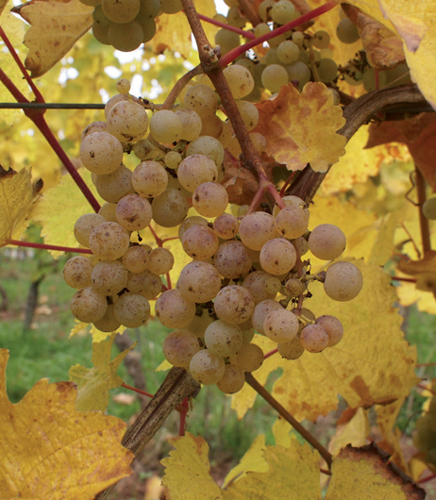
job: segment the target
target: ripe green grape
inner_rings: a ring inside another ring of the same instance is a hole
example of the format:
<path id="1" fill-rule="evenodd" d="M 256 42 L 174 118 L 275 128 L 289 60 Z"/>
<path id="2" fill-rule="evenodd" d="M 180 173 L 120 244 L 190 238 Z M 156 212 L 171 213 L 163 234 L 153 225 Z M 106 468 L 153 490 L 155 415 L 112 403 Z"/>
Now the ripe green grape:
<path id="1" fill-rule="evenodd" d="M 278 351 L 280 355 L 284 358 L 289 360 L 293 360 L 297 359 L 301 357 L 305 350 L 301 343 L 299 338 L 295 337 L 294 339 L 289 342 L 283 343 L 278 343 Z"/>
<path id="2" fill-rule="evenodd" d="M 212 385 L 217 383 L 223 376 L 225 372 L 225 363 L 223 357 L 211 352 L 207 349 L 203 349 L 196 353 L 192 358 L 189 366 L 189 370 L 193 378 L 198 382 L 204 385 Z"/>
<path id="3" fill-rule="evenodd" d="M 327 269 L 324 284 L 324 290 L 327 295 L 334 300 L 342 302 L 351 300 L 357 296 L 362 288 L 363 282 L 363 278 L 359 269 L 353 264 L 349 262 L 344 262 L 340 261 L 334 263 Z"/>
<path id="4" fill-rule="evenodd" d="M 231 26 L 233 26 L 239 28 L 243 28 L 247 22 L 247 18 L 245 16 L 241 15 L 241 12 L 239 6 L 235 6 L 230 8 L 227 14 L 226 19 L 226 23 Z"/>
<path id="5" fill-rule="evenodd" d="M 298 89 L 301 90 L 305 84 L 309 82 L 311 77 L 311 72 L 307 65 L 300 61 L 298 61 L 286 67 L 287 74 L 290 82 L 294 81 L 298 82 Z"/>
<path id="6" fill-rule="evenodd" d="M 86 168 L 93 173 L 106 175 L 111 173 L 118 169 L 121 165 L 123 160 L 123 148 L 121 142 L 111 134 L 107 132 L 93 132 L 85 137 L 81 144 L 80 151 L 80 159 Z"/>
<path id="7" fill-rule="evenodd" d="M 195 303 L 188 300 L 184 297 L 178 289 L 172 289 L 164 292 L 156 299 L 156 318 L 165 326 L 172 328 L 182 328 L 187 326 L 193 319 L 195 315 L 196 309 Z"/>
<path id="8" fill-rule="evenodd" d="M 147 265 L 149 257 L 149 250 L 148 246 L 135 245 L 130 247 L 122 257 L 122 262 L 125 268 L 130 272 L 135 273 L 139 273 L 143 272 L 147 269 Z"/>
<path id="9" fill-rule="evenodd" d="M 207 328 L 204 336 L 206 347 L 212 352 L 221 356 L 226 357 L 236 354 L 242 345 L 242 331 L 237 325 L 231 324 L 221 320 L 217 320 L 210 324 Z"/>
<path id="10" fill-rule="evenodd" d="M 114 304 L 109 304 L 103 317 L 98 320 L 93 322 L 95 328 L 103 332 L 107 332 L 107 333 L 115 331 L 122 325 L 115 316 L 115 311 Z"/>
<path id="11" fill-rule="evenodd" d="M 225 68 L 223 72 L 229 86 L 234 99 L 240 99 L 248 95 L 253 90 L 254 86 L 254 81 L 253 77 L 248 69 L 241 65 L 234 64 Z"/>
<path id="12" fill-rule="evenodd" d="M 250 343 L 246 344 L 243 344 L 239 350 L 236 356 L 236 364 L 245 372 L 254 372 L 262 366 L 264 359 L 264 354 L 261 348 L 255 344 Z"/>
<path id="13" fill-rule="evenodd" d="M 275 238 L 265 243 L 260 252 L 260 263 L 263 270 L 270 274 L 277 276 L 287 273 L 293 268 L 296 262 L 297 255 L 294 247 L 289 241 L 283 238 Z"/>
<path id="14" fill-rule="evenodd" d="M 274 5 L 275 5 L 275 1 L 273 0 L 264 0 L 260 3 L 259 8 L 259 17 L 260 17 L 262 21 L 268 21 L 270 18 L 270 12 Z"/>
<path id="15" fill-rule="evenodd" d="M 158 275 L 162 275 L 168 273 L 173 268 L 175 260 L 173 255 L 170 250 L 162 247 L 159 247 L 154 249 L 150 252 L 148 256 L 147 269 L 153 273 Z"/>
<path id="16" fill-rule="evenodd" d="M 163 193 L 156 197 L 154 199 L 152 203 L 153 219 L 158 225 L 165 227 L 176 227 L 184 220 L 187 215 L 189 208 L 189 204 L 186 198 L 176 189 L 167 188 Z"/>
<path id="17" fill-rule="evenodd" d="M 132 101 L 120 101 L 112 107 L 107 117 L 107 123 L 108 131 L 116 137 L 122 142 L 129 142 L 138 140 L 147 132 L 149 121 L 146 111 L 142 106 Z"/>
<path id="18" fill-rule="evenodd" d="M 109 24 L 105 25 L 101 24 L 96 21 L 93 21 L 92 28 L 92 32 L 94 36 L 97 41 L 104 45 L 111 45 L 111 43 L 109 37 Z"/>
<path id="19" fill-rule="evenodd" d="M 87 287 L 76 292 L 71 301 L 70 305 L 72 313 L 76 319 L 85 323 L 92 323 L 102 318 L 106 312 L 107 306 L 107 302 L 106 297 L 98 292 L 92 287 Z"/>
<path id="20" fill-rule="evenodd" d="M 330 43 L 330 38 L 329 34 L 325 31 L 323 30 L 318 30 L 313 36 L 311 40 L 314 47 L 318 49 L 324 49 L 328 47 Z"/>
<path id="21" fill-rule="evenodd" d="M 178 115 L 174 111 L 164 109 L 154 113 L 150 120 L 150 133 L 155 140 L 162 143 L 171 143 L 179 140 L 182 133 L 183 125 Z"/>
<path id="22" fill-rule="evenodd" d="M 269 338 L 275 342 L 280 343 L 290 342 L 297 336 L 299 328 L 299 322 L 296 316 L 291 311 L 284 309 L 278 309 L 272 311 L 265 317 L 263 325 L 264 334 Z"/>
<path id="23" fill-rule="evenodd" d="M 216 268 L 212 265 L 208 263 L 200 261 L 194 261 L 187 264 L 182 270 L 177 283 L 177 287 L 186 299 L 198 303 L 205 303 L 213 299 L 217 294 L 221 287 L 221 279 Z"/>
<path id="24" fill-rule="evenodd" d="M 128 271 L 120 261 L 103 261 L 97 263 L 93 268 L 91 277 L 92 281 L 92 286 L 100 293 L 106 296 L 115 295 L 124 289 L 126 285 L 128 277 Z"/>
<path id="25" fill-rule="evenodd" d="M 255 305 L 254 300 L 248 289 L 242 286 L 230 285 L 221 289 L 215 298 L 214 303 L 214 310 L 219 319 L 231 324 L 241 324 L 250 319 L 253 313 Z"/>
<path id="26" fill-rule="evenodd" d="M 110 43 L 115 49 L 124 52 L 130 52 L 137 49 L 142 43 L 144 36 L 143 30 L 141 24 L 136 20 L 123 24 L 113 23 L 109 25 L 108 31 L 108 35 Z"/>
<path id="27" fill-rule="evenodd" d="M 200 225 L 204 227 L 208 227 L 208 222 L 205 218 L 198 216 L 190 216 L 192 217 L 187 217 L 180 225 L 178 231 L 178 235 L 180 240 L 182 240 L 184 234 L 191 226 L 196 225 Z"/>
<path id="28" fill-rule="evenodd" d="M 170 151 L 165 155 L 164 162 L 166 167 L 170 169 L 175 170 L 177 169 L 182 160 L 182 156 L 178 152 L 174 151 Z"/>
<path id="29" fill-rule="evenodd" d="M 181 186 L 192 194 L 199 185 L 205 182 L 215 182 L 218 177 L 218 171 L 215 162 L 210 159 L 206 156 L 201 154 L 197 154 L 188 156 L 181 162 L 177 171 L 177 176 Z"/>
<path id="30" fill-rule="evenodd" d="M 201 118 L 205 118 L 211 115 L 215 114 L 218 104 L 217 95 L 213 89 L 205 85 L 195 85 L 187 90 L 183 100 L 185 108 L 195 111 Z"/>
<path id="31" fill-rule="evenodd" d="M 162 165 L 155 161 L 150 160 L 142 162 L 134 169 L 132 176 L 132 184 L 137 193 L 148 198 L 152 198 L 158 196 L 164 192 L 168 185 L 168 174 Z"/>
<path id="32" fill-rule="evenodd" d="M 436 197 L 432 197 L 427 199 L 422 206 L 422 212 L 425 217 L 430 220 L 436 220 Z"/>
<path id="33" fill-rule="evenodd" d="M 200 348 L 197 337 L 193 333 L 186 329 L 178 329 L 168 334 L 165 338 L 163 344 L 163 352 L 166 360 L 174 366 L 179 367 L 188 368 L 192 358 L 196 353 L 200 351 Z"/>
<path id="34" fill-rule="evenodd" d="M 116 214 L 119 224 L 126 229 L 130 231 L 138 231 L 149 226 L 153 216 L 151 205 L 147 199 L 138 194 L 129 194 L 120 199 L 117 205 Z"/>
<path id="35" fill-rule="evenodd" d="M 74 227 L 74 235 L 79 244 L 85 247 L 89 248 L 89 239 L 92 232 L 95 228 L 101 224 L 106 222 L 106 220 L 103 216 L 93 213 L 85 214 L 80 217 L 77 220 Z"/>
<path id="36" fill-rule="evenodd" d="M 245 381 L 244 371 L 240 367 L 235 364 L 227 364 L 225 367 L 225 371 L 222 377 L 216 384 L 218 389 L 225 394 L 234 394 L 238 392 L 243 388 Z"/>
<path id="37" fill-rule="evenodd" d="M 258 124 L 259 120 L 259 112 L 256 106 L 250 102 L 245 100 L 241 100 L 236 102 L 239 111 L 246 127 L 247 131 L 252 130 Z"/>
<path id="38" fill-rule="evenodd" d="M 101 5 L 104 13 L 108 19 L 114 23 L 118 23 L 123 24 L 128 23 L 134 20 L 140 10 L 140 0 L 102 0 Z"/>
<path id="39" fill-rule="evenodd" d="M 354 23 L 346 17 L 341 19 L 337 26 L 336 31 L 337 36 L 341 42 L 347 44 L 351 44 L 357 41 L 360 37 L 359 31 Z"/>
<path id="40" fill-rule="evenodd" d="M 310 234 L 308 242 L 310 250 L 315 257 L 325 260 L 334 260 L 342 254 L 346 245 L 346 238 L 341 229 L 334 225 L 330 224 L 322 224 L 315 227 Z"/>
<path id="41" fill-rule="evenodd" d="M 222 214 L 227 207 L 229 201 L 227 191 L 222 185 L 215 182 L 205 182 L 196 187 L 192 197 L 192 202 L 194 207 L 199 214 L 205 217 L 216 217 Z"/>
<path id="42" fill-rule="evenodd" d="M 151 19 L 147 17 L 140 17 L 141 12 L 136 18 L 135 20 L 139 22 L 141 26 L 143 34 L 142 42 L 145 43 L 151 40 L 155 35 L 157 30 L 157 26 L 155 20 Z"/>
<path id="43" fill-rule="evenodd" d="M 301 237 L 307 231 L 309 223 L 309 212 L 300 206 L 287 206 L 277 213 L 275 221 L 275 226 L 280 234 L 287 239 L 295 239 Z"/>
<path id="44" fill-rule="evenodd" d="M 279 0 L 272 8 L 270 13 L 271 17 L 274 22 L 282 25 L 290 22 L 299 17 L 299 14 L 292 3 L 288 0 Z"/>
<path id="45" fill-rule="evenodd" d="M 218 249 L 219 241 L 217 236 L 211 228 L 198 225 L 194 225 L 185 230 L 180 242 L 181 241 L 185 253 L 195 260 L 204 261 L 212 257 Z"/>
<path id="46" fill-rule="evenodd" d="M 231 241 L 226 241 L 220 245 L 215 255 L 214 264 L 219 273 L 226 278 L 232 279 L 236 280 L 248 274 L 252 264 L 252 261 L 242 243 L 238 241 L 229 240 Z"/>
<path id="47" fill-rule="evenodd" d="M 91 275 L 93 267 L 92 261 L 88 258 L 80 256 L 71 258 L 67 261 L 64 267 L 63 272 L 63 276 L 65 281 L 69 286 L 73 288 L 80 289 L 88 287 L 92 285 L 91 279 Z"/>
<path id="48" fill-rule="evenodd" d="M 117 91 L 122 94 L 128 94 L 130 90 L 131 86 L 130 81 L 127 79 L 123 78 L 118 81 L 117 80 L 116 87 Z"/>
<path id="49" fill-rule="evenodd" d="M 125 293 L 116 301 L 114 308 L 114 314 L 118 321 L 124 326 L 128 328 L 137 328 L 146 323 L 150 316 L 150 306 L 148 300 L 142 295 L 130 293 Z"/>
<path id="50" fill-rule="evenodd" d="M 279 234 L 275 226 L 274 219 L 272 215 L 265 212 L 258 211 L 247 215 L 241 220 L 239 230 L 242 243 L 250 249 L 260 251 L 265 243 L 270 239 L 278 237 Z"/>
<path id="51" fill-rule="evenodd" d="M 300 334 L 300 341 L 302 346 L 308 351 L 312 353 L 319 353 L 323 351 L 329 344 L 329 336 L 326 330 L 320 325 L 314 324 L 316 325 L 308 325 L 304 328 L 302 330 Z"/>
<path id="52" fill-rule="evenodd" d="M 180 134 L 180 139 L 190 142 L 194 140 L 201 135 L 206 135 L 201 133 L 203 125 L 201 118 L 197 112 L 191 109 L 181 109 L 174 111 L 182 124 L 182 130 Z M 207 120 L 212 119 L 213 115 L 209 115 Z"/>
<path id="53" fill-rule="evenodd" d="M 277 292 L 267 287 L 268 282 L 272 277 L 271 275 L 263 271 L 254 271 L 246 276 L 242 284 L 242 286 L 248 289 L 253 297 L 255 304 L 257 304 L 262 301 L 276 298 Z"/>
<path id="54" fill-rule="evenodd" d="M 161 4 L 161 11 L 167 14 L 174 14 L 180 12 L 183 8 L 182 4 L 181 4 L 180 0 L 160 0 Z"/>
<path id="55" fill-rule="evenodd" d="M 210 159 L 215 162 L 216 165 L 222 165 L 224 158 L 224 149 L 220 142 L 216 138 L 209 136 L 201 136 L 193 141 L 189 144 L 186 150 L 186 155 L 204 155 Z"/>
<path id="56" fill-rule="evenodd" d="M 285 85 L 289 82 L 289 78 L 287 70 L 284 67 L 277 64 L 271 64 L 264 69 L 261 77 L 262 85 L 273 94 L 279 91 L 281 87 Z"/>
<path id="57" fill-rule="evenodd" d="M 256 305 L 252 317 L 252 322 L 253 326 L 258 333 L 265 336 L 265 332 L 263 326 L 266 318 L 270 312 L 283 309 L 283 307 L 276 301 L 271 299 L 267 299 L 262 301 Z"/>
<path id="58" fill-rule="evenodd" d="M 297 44 L 290 40 L 285 40 L 278 45 L 277 50 L 277 56 L 280 62 L 284 64 L 291 64 L 297 61 L 300 53 L 300 49 Z"/>
<path id="59" fill-rule="evenodd" d="M 106 175 L 98 175 L 94 174 L 93 178 L 93 182 L 100 196 L 106 201 L 110 203 L 116 203 L 123 197 L 129 194 L 133 194 L 135 190 L 132 184 L 132 173 L 123 163 L 118 169 L 111 173 Z"/>
<path id="60" fill-rule="evenodd" d="M 89 247 L 94 255 L 101 260 L 115 260 L 123 256 L 126 252 L 129 246 L 130 239 L 129 234 L 120 224 L 113 222 L 104 222 L 93 229 L 89 237 Z"/>
<path id="61" fill-rule="evenodd" d="M 338 68 L 336 63 L 334 60 L 325 58 L 327 59 L 322 59 L 316 64 L 320 81 L 326 83 L 332 82 L 338 75 Z"/>

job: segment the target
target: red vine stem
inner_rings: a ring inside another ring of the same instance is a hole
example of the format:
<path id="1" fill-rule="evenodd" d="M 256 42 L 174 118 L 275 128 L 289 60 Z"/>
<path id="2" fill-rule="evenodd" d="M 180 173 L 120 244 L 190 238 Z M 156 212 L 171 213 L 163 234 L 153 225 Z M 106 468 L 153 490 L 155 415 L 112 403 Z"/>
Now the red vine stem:
<path id="1" fill-rule="evenodd" d="M 42 95 L 36 86 L 28 73 L 10 41 L 6 34 L 0 25 L 0 36 L 4 42 L 15 61 L 24 77 L 31 88 L 35 96 L 37 102 L 42 103 L 46 103 Z"/>
<path id="2" fill-rule="evenodd" d="M 121 386 L 129 390 L 131 390 L 145 396 L 152 398 L 154 397 L 153 395 L 149 393 L 136 388 L 124 383 L 122 383 Z"/>
<path id="3" fill-rule="evenodd" d="M 19 241 L 20 240 L 8 239 L 7 244 L 23 247 L 35 248 L 40 249 L 61 251 L 71 253 L 92 254 L 91 250 L 84 248 L 78 248 L 68 247 L 38 243 Z"/>
<path id="4" fill-rule="evenodd" d="M 416 283 L 417 281 L 417 279 L 413 278 L 405 278 L 396 276 L 392 276 L 391 279 L 393 281 L 408 282 L 412 283 Z"/>
<path id="5" fill-rule="evenodd" d="M 224 23 L 216 20 L 214 19 L 198 13 L 198 17 L 202 20 L 206 22 L 236 33 L 241 35 L 247 38 L 254 39 L 252 40 L 256 39 L 256 37 L 253 32 L 244 30 Z"/>
<path id="6" fill-rule="evenodd" d="M 278 352 L 278 349 L 276 348 L 269 352 L 264 355 L 264 360 Z"/>
<path id="7" fill-rule="evenodd" d="M 421 479 L 417 481 L 417 484 L 421 484 L 432 480 L 435 478 L 436 478 L 436 473 L 434 473 Z"/>
<path id="8" fill-rule="evenodd" d="M 325 447 L 306 429 L 269 393 L 252 375 L 250 372 L 245 374 L 246 381 L 256 392 L 288 422 L 289 422 L 300 435 L 317 450 L 331 468 L 333 457 Z"/>
<path id="9" fill-rule="evenodd" d="M 431 362 L 429 363 L 424 363 L 416 364 L 415 367 L 423 367 L 436 366 L 436 362 Z"/>
<path id="10" fill-rule="evenodd" d="M 189 402 L 188 398 L 185 398 L 182 402 L 177 409 L 178 410 L 180 415 L 179 430 L 179 436 L 184 436 L 185 434 L 186 420 L 187 414 L 189 410 Z"/>
<path id="11" fill-rule="evenodd" d="M 24 109 L 23 112 L 38 128 L 52 148 L 74 180 L 79 188 L 96 213 L 100 210 L 100 206 L 93 194 L 76 169 L 59 143 L 43 117 L 44 110 Z M 24 96 L 1 68 L 0 69 L 0 80 L 16 100 L 17 102 L 24 103 L 29 103 L 28 99 Z"/>
<path id="12" fill-rule="evenodd" d="M 218 63 L 221 68 L 225 67 L 248 50 L 262 43 L 278 36 L 294 28 L 327 12 L 339 4 L 334 0 L 330 0 L 329 2 L 301 16 L 293 21 L 282 26 L 266 34 L 236 48 L 230 51 L 221 58 Z"/>
<path id="13" fill-rule="evenodd" d="M 418 388 L 423 390 L 428 391 L 433 395 L 435 396 L 436 395 L 436 391 L 434 391 L 431 389 L 424 386 L 420 384 L 417 384 L 416 388 L 417 386 Z"/>
<path id="14" fill-rule="evenodd" d="M 156 243 L 158 247 L 162 247 L 163 242 L 161 238 L 158 236 L 156 232 L 150 224 L 148 227 L 148 228 L 152 234 L 155 239 Z"/>

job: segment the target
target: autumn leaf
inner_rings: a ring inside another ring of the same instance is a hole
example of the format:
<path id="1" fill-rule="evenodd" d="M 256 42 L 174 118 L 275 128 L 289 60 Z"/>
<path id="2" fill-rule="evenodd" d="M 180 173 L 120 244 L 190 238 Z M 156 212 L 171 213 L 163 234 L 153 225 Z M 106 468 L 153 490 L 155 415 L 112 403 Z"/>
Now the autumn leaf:
<path id="1" fill-rule="evenodd" d="M 376 445 L 372 444 L 359 448 L 348 447 L 342 450 L 340 454 L 333 459 L 332 476 L 326 495 L 325 500 L 342 500 L 346 498 L 353 498 L 377 500 L 420 500 L 425 498 L 425 491 L 416 485 L 394 465 L 389 463 L 389 455 L 378 449 Z"/>
<path id="2" fill-rule="evenodd" d="M 29 216 L 32 210 L 35 201 L 42 186 L 42 181 L 32 185 L 31 180 L 31 172 L 25 168 L 18 173 L 11 169 L 5 170 L 0 164 L 0 246 L 7 244 L 9 239 L 19 239 L 29 224 Z"/>
<path id="3" fill-rule="evenodd" d="M 301 170 L 309 163 L 314 171 L 323 172 L 327 170 L 330 165 L 338 161 L 339 157 L 344 154 L 345 138 L 335 132 L 345 124 L 341 108 L 333 105 L 333 97 L 329 89 L 323 83 L 307 83 L 301 93 L 291 84 L 282 87 L 275 98 L 257 104 L 260 116 L 259 123 L 253 131 L 261 133 L 267 140 L 267 153 L 280 163 L 285 164 L 288 170 Z"/>
<path id="4" fill-rule="evenodd" d="M 24 44 L 30 49 L 25 61 L 25 66 L 31 73 L 32 79 L 42 76 L 67 54 L 79 38 L 89 30 L 92 24 L 92 13 L 94 8 L 83 4 L 78 0 L 32 0 L 14 8 L 14 12 L 18 13 L 23 19 L 31 25 L 24 38 Z"/>
<path id="5" fill-rule="evenodd" d="M 90 369 L 77 364 L 71 367 L 69 371 L 70 380 L 78 384 L 78 394 L 76 404 L 77 411 L 89 411 L 98 410 L 102 412 L 106 411 L 109 400 L 109 390 L 121 386 L 124 382 L 116 373 L 117 369 L 128 353 L 136 344 L 119 354 L 111 361 L 111 352 L 116 333 L 113 333 L 108 340 L 101 342 L 92 344 L 92 362 L 94 367 Z"/>
<path id="6" fill-rule="evenodd" d="M 18 404 L 11 404 L 7 398 L 5 374 L 8 353 L 7 349 L 0 349 L 0 430 L 2 437 L 0 444 L 0 499 L 25 498 L 36 500 L 92 500 L 96 494 L 122 478 L 131 475 L 130 464 L 134 458 L 133 454 L 121 445 L 121 440 L 127 425 L 120 419 L 98 413 L 81 413 L 76 410 L 75 403 L 77 392 L 72 382 L 64 382 L 49 384 L 47 378 L 37 382 Z"/>
<path id="7" fill-rule="evenodd" d="M 436 132 L 436 118 L 433 113 L 422 113 L 412 118 L 399 121 L 382 122 L 371 124 L 366 148 L 372 148 L 372 147 L 391 142 L 399 142 L 405 144 L 408 148 L 417 166 L 431 187 L 433 191 L 436 191 L 436 171 L 434 160 L 436 153 L 436 143 L 434 139 Z"/>
<path id="8" fill-rule="evenodd" d="M 82 193 L 77 186 L 71 176 L 65 174 L 58 185 L 45 192 L 36 205 L 32 214 L 34 220 L 39 221 L 42 226 L 41 235 L 44 239 L 45 244 L 61 245 L 69 247 L 77 247 L 79 246 L 74 236 L 73 228 L 75 223 L 80 216 L 92 212 L 92 208 L 88 203 L 84 202 L 84 198 Z M 91 173 L 84 169 L 79 169 L 79 172 L 85 182 L 90 188 L 97 200 L 101 201 L 91 180 Z M 60 252 L 51 252 L 54 256 L 58 256 Z"/>
<path id="9" fill-rule="evenodd" d="M 370 427 L 368 415 L 368 411 L 361 408 L 355 410 L 348 408 L 342 413 L 342 415 L 336 424 L 336 431 L 329 444 L 328 448 L 331 454 L 334 456 L 338 455 L 343 448 L 350 444 L 356 447 L 364 446 L 367 442 L 367 437 L 370 432 Z"/>
<path id="10" fill-rule="evenodd" d="M 305 418 L 315 421 L 317 417 L 337 408 L 338 394 L 342 396 L 352 408 L 362 407 L 367 408 L 375 404 L 387 404 L 407 395 L 419 380 L 413 372 L 416 361 L 416 349 L 407 343 L 400 328 L 403 318 L 392 305 L 396 299 L 389 277 L 377 266 L 355 261 L 363 275 L 363 288 L 359 296 L 349 302 L 339 303 L 328 298 L 319 282 L 311 284 L 309 290 L 317 300 L 308 306 L 317 317 L 324 314 L 335 315 L 344 325 L 344 337 L 338 345 L 318 354 L 304 353 L 300 359 L 293 361 L 276 358 L 277 354 L 266 359 L 263 366 L 256 372 L 255 377 L 263 385 L 269 374 L 277 368 L 283 368 L 283 375 L 274 383 L 273 396 L 298 420 Z M 232 396 L 232 405 L 240 419 L 253 404 L 256 394 L 247 384 L 239 393 Z M 256 341 L 267 353 L 277 345 L 264 337 L 256 336 Z"/>

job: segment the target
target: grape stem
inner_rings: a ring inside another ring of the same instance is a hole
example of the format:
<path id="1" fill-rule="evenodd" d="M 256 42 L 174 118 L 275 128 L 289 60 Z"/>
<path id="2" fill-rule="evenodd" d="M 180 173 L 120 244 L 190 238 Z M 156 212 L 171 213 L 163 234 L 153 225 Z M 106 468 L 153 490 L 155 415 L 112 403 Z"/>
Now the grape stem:
<path id="1" fill-rule="evenodd" d="M 44 244 L 40 243 L 26 242 L 12 239 L 6 240 L 6 244 L 11 245 L 15 245 L 15 246 L 32 248 L 50 250 L 60 251 L 69 253 L 73 253 L 92 254 L 91 250 L 84 248 L 77 248 L 61 246 Z"/>
<path id="2" fill-rule="evenodd" d="M 153 395 L 149 393 L 136 388 L 127 384 L 123 383 L 122 382 L 121 386 L 129 390 L 131 390 L 145 396 L 152 398 L 154 397 Z"/>
<path id="3" fill-rule="evenodd" d="M 180 405 L 176 408 L 179 412 L 180 416 L 179 429 L 179 436 L 184 436 L 185 434 L 186 423 L 186 419 L 189 409 L 189 399 L 185 398 Z"/>
<path id="4" fill-rule="evenodd" d="M 59 143 L 43 117 L 44 110 L 24 109 L 23 112 L 37 127 L 43 135 L 74 180 L 79 188 L 96 213 L 100 210 L 100 206 L 93 194 L 76 169 Z M 28 100 L 8 77 L 4 71 L 0 67 L 0 80 L 16 100 L 17 102 L 24 103 L 28 103 Z"/>
<path id="5" fill-rule="evenodd" d="M 417 481 L 417 484 L 421 484 L 432 480 L 435 478 L 436 478 L 436 473 L 433 473 Z"/>
<path id="6" fill-rule="evenodd" d="M 248 0 L 238 0 L 239 6 L 242 12 L 252 25 L 254 27 L 261 23 L 262 22 L 254 6 L 254 3 Z M 252 38 L 256 38 L 253 34 Z"/>
<path id="7" fill-rule="evenodd" d="M 198 17 L 202 20 L 206 22 L 230 31 L 234 32 L 247 38 L 254 39 L 257 37 L 250 31 L 246 31 L 241 29 L 224 23 L 214 19 L 198 13 Z"/>
<path id="8" fill-rule="evenodd" d="M 327 463 L 330 469 L 331 467 L 333 457 L 325 447 L 306 429 L 269 393 L 253 376 L 251 373 L 246 373 L 245 376 L 246 382 L 272 407 L 279 413 L 281 417 L 291 424 L 298 433 L 310 444 L 317 450 Z"/>
<path id="9" fill-rule="evenodd" d="M 433 396 L 436 396 L 436 391 L 435 391 L 431 389 L 426 387 L 426 386 L 419 384 L 418 383 L 416 387 L 423 390 L 430 392 Z"/>
<path id="10" fill-rule="evenodd" d="M 409 278 L 394 276 L 392 276 L 391 279 L 393 281 L 408 282 L 412 283 L 416 283 L 417 281 L 417 279 L 413 278 Z"/>
<path id="11" fill-rule="evenodd" d="M 162 105 L 160 109 L 171 109 L 174 105 L 176 100 L 180 93 L 183 89 L 189 82 L 195 76 L 204 73 L 200 65 L 197 66 L 181 77 L 174 86 Z"/>
<path id="12" fill-rule="evenodd" d="M 422 207 L 426 200 L 426 189 L 425 180 L 419 168 L 415 164 L 415 182 L 417 191 L 418 201 L 418 205 L 420 228 L 422 245 L 424 257 L 431 252 L 431 245 L 430 236 L 429 221 L 424 215 L 422 211 Z"/>
<path id="13" fill-rule="evenodd" d="M 277 353 L 278 351 L 277 347 L 276 349 L 274 349 L 264 355 L 264 360 Z"/>

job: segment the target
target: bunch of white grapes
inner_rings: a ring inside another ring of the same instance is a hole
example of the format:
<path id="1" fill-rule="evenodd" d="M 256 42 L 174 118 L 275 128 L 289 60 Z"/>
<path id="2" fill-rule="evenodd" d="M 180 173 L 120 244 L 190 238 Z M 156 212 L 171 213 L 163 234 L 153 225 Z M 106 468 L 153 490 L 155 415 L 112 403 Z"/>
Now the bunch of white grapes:
<path id="1" fill-rule="evenodd" d="M 71 310 L 76 318 L 106 332 L 115 331 L 121 324 L 131 329 L 144 325 L 150 316 L 150 300 L 156 299 L 155 316 L 162 324 L 172 329 L 163 342 L 164 357 L 174 366 L 186 368 L 198 382 L 205 385 L 216 384 L 224 393 L 235 393 L 244 386 L 245 372 L 255 371 L 263 364 L 264 354 L 259 346 L 252 342 L 255 331 L 277 343 L 278 350 L 285 359 L 298 359 L 304 352 L 317 353 L 338 343 L 343 336 L 343 326 L 337 318 L 327 315 L 316 318 L 302 303 L 311 296 L 307 288 L 313 279 L 322 280 L 326 294 L 336 301 L 347 301 L 356 297 L 362 286 L 362 275 L 353 263 L 337 260 L 345 249 L 346 241 L 341 229 L 329 224 L 322 224 L 309 231 L 309 211 L 304 201 L 295 196 L 284 196 L 284 208 L 275 207 L 273 213 L 255 211 L 251 213 L 242 206 L 236 215 L 228 211 L 229 201 L 226 189 L 219 183 L 224 153 L 223 145 L 214 136 L 202 135 L 202 118 L 214 116 L 217 102 L 186 93 L 181 109 L 156 111 L 150 120 L 142 104 L 129 95 L 129 82 L 121 79 L 117 87 L 122 92 L 106 104 L 106 122 L 95 122 L 86 128 L 82 136 L 80 158 L 85 168 L 91 171 L 96 190 L 106 202 L 97 213 L 84 214 L 75 222 L 74 233 L 78 243 L 92 252 L 92 257 L 75 256 L 65 264 L 64 276 L 67 283 L 78 290 L 72 299 Z M 168 249 L 139 244 L 141 231 L 154 222 L 165 228 L 178 227 L 178 235 L 184 251 L 192 260 L 181 270 L 175 289 L 167 288 L 162 280 L 174 266 L 174 257 Z M 308 275 L 309 263 L 300 258 L 309 251 L 317 258 L 332 262 L 324 274 Z M 134 150 L 140 161 L 133 171 L 123 164 L 124 151 Z M 246 79 L 237 79 L 236 91 L 247 92 Z M 191 205 L 198 215 L 187 217 Z"/>

